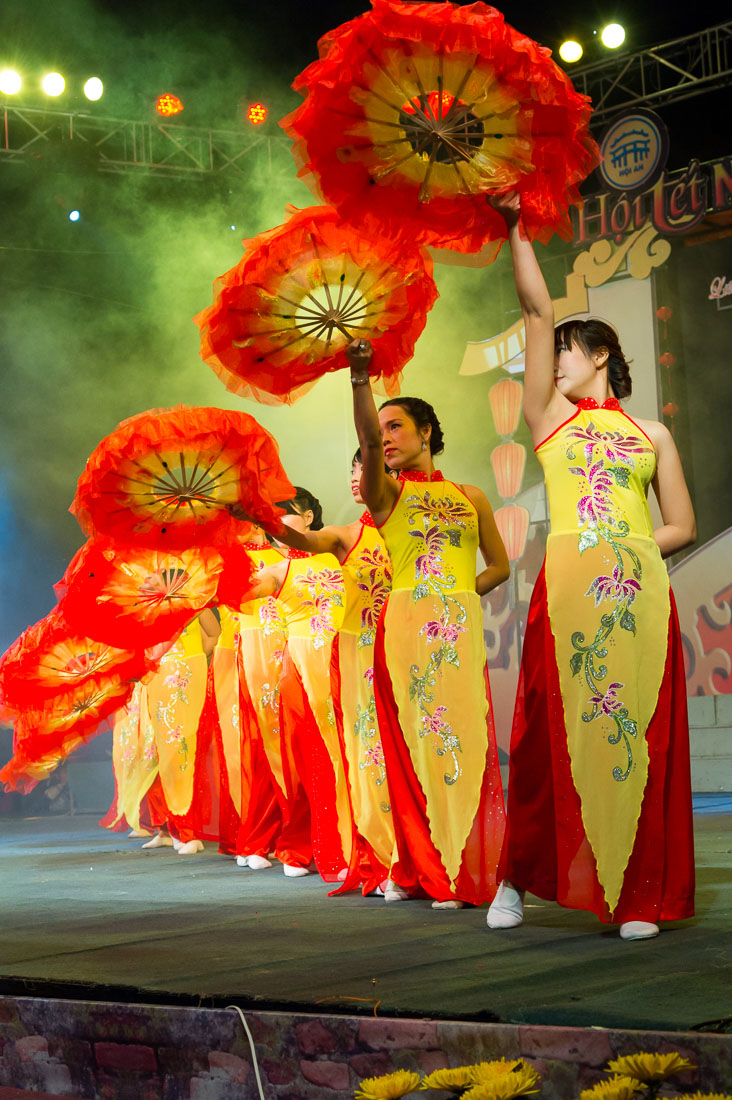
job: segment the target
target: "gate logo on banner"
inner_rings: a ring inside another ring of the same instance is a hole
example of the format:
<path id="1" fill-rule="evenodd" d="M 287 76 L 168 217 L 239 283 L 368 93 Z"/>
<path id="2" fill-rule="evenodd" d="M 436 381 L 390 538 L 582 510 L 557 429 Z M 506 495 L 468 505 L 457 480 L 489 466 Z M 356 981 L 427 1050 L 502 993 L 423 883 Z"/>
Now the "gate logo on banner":
<path id="1" fill-rule="evenodd" d="M 615 120 L 607 130 L 601 144 L 602 160 L 598 171 L 607 185 L 614 190 L 624 192 L 633 191 L 655 181 L 665 165 L 669 149 L 668 133 L 662 120 L 650 110 L 638 109 Z"/>

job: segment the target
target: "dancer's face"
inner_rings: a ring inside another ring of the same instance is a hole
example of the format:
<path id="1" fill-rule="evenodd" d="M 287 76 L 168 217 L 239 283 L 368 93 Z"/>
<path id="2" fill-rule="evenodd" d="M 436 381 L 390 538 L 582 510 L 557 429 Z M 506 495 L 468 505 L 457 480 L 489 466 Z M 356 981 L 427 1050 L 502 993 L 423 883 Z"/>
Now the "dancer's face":
<path id="1" fill-rule="evenodd" d="M 385 458 L 386 465 L 395 470 L 410 468 L 424 452 L 422 445 L 423 441 L 428 443 L 431 429 L 419 429 L 413 419 L 398 405 L 385 407 L 378 412 Z"/>
<path id="2" fill-rule="evenodd" d="M 353 465 L 351 471 L 350 486 L 353 497 L 356 503 L 362 505 L 364 502 L 360 489 L 360 482 L 362 471 L 362 463 L 357 461 Z"/>
<path id="3" fill-rule="evenodd" d="M 555 348 L 554 369 L 554 378 L 557 389 L 568 399 L 576 401 L 586 396 L 590 396 L 592 388 L 596 385 L 598 374 L 607 367 L 608 352 L 606 348 L 602 348 L 590 354 L 586 353 L 579 345 L 573 343 L 569 346 L 562 342 Z"/>

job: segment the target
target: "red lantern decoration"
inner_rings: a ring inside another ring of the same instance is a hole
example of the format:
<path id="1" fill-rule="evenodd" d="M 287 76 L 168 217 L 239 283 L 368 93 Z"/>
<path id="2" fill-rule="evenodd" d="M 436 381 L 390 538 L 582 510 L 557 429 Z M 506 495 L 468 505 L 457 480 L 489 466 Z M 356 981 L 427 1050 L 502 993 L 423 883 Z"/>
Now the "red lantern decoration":
<path id="1" fill-rule="evenodd" d="M 673 419 L 677 415 L 679 411 L 679 406 L 671 401 L 666 403 L 663 407 L 663 411 L 664 415 L 669 417 Z"/>
<path id="2" fill-rule="evenodd" d="M 496 429 L 501 436 L 511 436 L 517 427 L 521 408 L 523 386 L 520 382 L 506 379 L 493 386 L 489 392 L 489 400 Z"/>
<path id="3" fill-rule="evenodd" d="M 491 453 L 491 462 L 499 493 L 503 499 L 514 497 L 520 489 L 524 471 L 526 458 L 526 451 L 524 446 L 512 441 L 501 444 Z"/>
<path id="4" fill-rule="evenodd" d="M 528 535 L 529 522 L 530 516 L 528 510 L 515 504 L 509 504 L 501 507 L 494 514 L 499 532 L 506 548 L 507 554 L 510 562 L 515 562 L 519 560 L 524 552 Z"/>
<path id="5" fill-rule="evenodd" d="M 659 320 L 665 324 L 671 317 L 673 313 L 672 309 L 667 306 L 661 306 L 656 310 L 656 315 Z"/>
<path id="6" fill-rule="evenodd" d="M 659 363 L 663 366 L 668 369 L 672 368 L 676 363 L 676 357 L 670 352 L 664 352 L 659 358 Z"/>

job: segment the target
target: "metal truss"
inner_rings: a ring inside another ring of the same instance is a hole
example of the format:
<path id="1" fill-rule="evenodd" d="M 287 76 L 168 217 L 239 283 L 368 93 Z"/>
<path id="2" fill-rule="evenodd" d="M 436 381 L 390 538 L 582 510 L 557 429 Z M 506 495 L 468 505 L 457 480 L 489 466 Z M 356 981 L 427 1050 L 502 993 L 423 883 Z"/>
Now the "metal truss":
<path id="1" fill-rule="evenodd" d="M 589 96 L 593 104 L 592 123 L 606 123 L 608 116 L 633 107 L 646 106 L 650 108 L 659 107 L 723 87 L 732 81 L 732 21 L 628 55 L 622 55 L 609 60 L 571 69 L 572 82 L 577 90 Z"/>
<path id="2" fill-rule="evenodd" d="M 293 163 L 289 154 L 289 141 L 283 134 L 261 133 L 253 128 L 238 130 L 210 130 L 161 121 L 147 122 L 99 117 L 86 113 L 64 112 L 5 103 L 2 107 L 3 130 L 0 136 L 0 163 L 48 156 L 50 160 L 59 159 L 109 173 L 144 173 L 172 178 L 187 178 L 218 174 L 243 176 L 254 172 L 269 178 L 292 176 Z"/>

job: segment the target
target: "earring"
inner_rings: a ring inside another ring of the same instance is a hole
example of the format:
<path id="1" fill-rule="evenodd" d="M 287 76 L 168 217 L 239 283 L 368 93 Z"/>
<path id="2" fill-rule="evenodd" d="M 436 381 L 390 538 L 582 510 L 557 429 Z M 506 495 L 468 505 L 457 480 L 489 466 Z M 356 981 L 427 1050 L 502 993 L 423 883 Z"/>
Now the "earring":
<path id="1" fill-rule="evenodd" d="M 422 442 L 421 449 L 423 452 L 427 450 L 427 445 L 426 440 L 423 439 Z"/>

